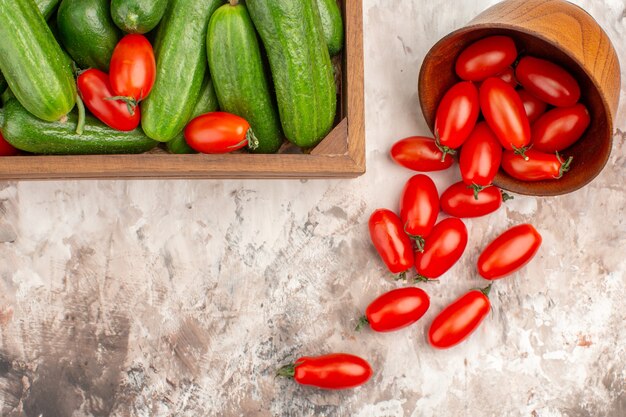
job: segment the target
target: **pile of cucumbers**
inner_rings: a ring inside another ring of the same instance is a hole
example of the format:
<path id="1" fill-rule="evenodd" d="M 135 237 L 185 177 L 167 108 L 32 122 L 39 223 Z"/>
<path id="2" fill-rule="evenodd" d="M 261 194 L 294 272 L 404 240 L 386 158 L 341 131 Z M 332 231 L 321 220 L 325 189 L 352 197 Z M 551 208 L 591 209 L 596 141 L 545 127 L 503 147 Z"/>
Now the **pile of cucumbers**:
<path id="1" fill-rule="evenodd" d="M 259 141 L 258 153 L 273 153 L 278 151 L 285 139 L 304 149 L 312 148 L 329 133 L 336 120 L 337 90 L 331 57 L 341 51 L 344 41 L 344 31 L 340 8 L 336 0 L 156 0 L 0 0 L 0 92 L 3 106 L 0 110 L 0 132 L 7 142 L 20 150 L 40 154 L 84 154 L 143 153 L 164 142 L 171 153 L 190 153 L 194 151 L 184 142 L 183 129 L 197 115 L 219 110 L 235 114 L 247 120 Z M 96 68 L 106 72 L 114 49 L 125 33 L 145 34 L 152 42 L 157 65 L 156 78 L 151 94 L 141 103 L 141 127 L 129 132 L 117 132 L 87 114 L 84 131 L 80 134 L 75 131 L 78 117 L 76 75 L 81 69 Z"/>

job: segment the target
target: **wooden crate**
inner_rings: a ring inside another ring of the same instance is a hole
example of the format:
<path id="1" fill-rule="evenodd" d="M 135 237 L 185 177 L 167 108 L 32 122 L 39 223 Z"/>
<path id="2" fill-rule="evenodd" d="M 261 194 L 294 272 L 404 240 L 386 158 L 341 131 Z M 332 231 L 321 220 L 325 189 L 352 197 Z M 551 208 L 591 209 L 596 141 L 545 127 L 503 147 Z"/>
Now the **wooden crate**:
<path id="1" fill-rule="evenodd" d="M 284 146 L 277 155 L 256 155 L 243 153 L 222 155 L 173 155 L 162 152 L 133 155 L 44 156 L 21 156 L 0 158 L 0 179 L 7 180 L 47 179 L 142 178 L 178 178 L 182 179 L 223 178 L 334 178 L 357 177 L 365 172 L 364 90 L 363 69 L 363 29 L 361 0 L 342 0 L 346 35 L 346 46 L 338 64 L 341 69 L 337 125 L 322 142 L 309 153 L 304 154 L 292 146 Z"/>

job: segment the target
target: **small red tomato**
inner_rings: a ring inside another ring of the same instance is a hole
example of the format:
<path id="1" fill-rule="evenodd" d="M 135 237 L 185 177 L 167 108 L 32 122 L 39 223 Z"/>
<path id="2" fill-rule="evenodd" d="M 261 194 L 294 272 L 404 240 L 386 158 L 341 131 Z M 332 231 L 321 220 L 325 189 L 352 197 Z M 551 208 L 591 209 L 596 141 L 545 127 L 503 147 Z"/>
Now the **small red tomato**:
<path id="1" fill-rule="evenodd" d="M 573 159 L 573 156 L 564 161 L 558 153 L 554 154 L 545 153 L 530 149 L 525 152 L 525 158 L 512 151 L 508 151 L 503 154 L 501 168 L 509 175 L 514 178 L 524 181 L 558 180 L 569 170 Z"/>
<path id="2" fill-rule="evenodd" d="M 116 46 L 112 55 L 109 73 L 112 89 L 116 96 L 120 97 L 127 101 L 134 109 L 140 101 L 146 98 L 150 93 L 154 84 L 156 75 L 156 63 L 152 46 L 145 36 L 137 34 L 130 34 L 123 37 Z"/>
<path id="3" fill-rule="evenodd" d="M 504 148 L 509 150 L 525 148 L 530 142 L 531 138 L 531 133 L 530 124 L 521 99 L 514 88 L 497 78 L 489 78 L 482 85 L 480 89 L 480 102 L 482 111 L 486 121 L 495 134 Z"/>
<path id="4" fill-rule="evenodd" d="M 418 174 L 409 179 L 406 184 L 403 191 L 400 202 L 400 217 L 404 225 L 404 230 L 416 243 L 419 251 L 423 249 L 424 238 L 430 234 L 436 222 L 440 210 L 439 201 L 439 195 L 436 186 L 430 177 L 422 174 Z"/>
<path id="5" fill-rule="evenodd" d="M 543 152 L 552 153 L 561 151 L 569 147 L 579 140 L 590 125 L 591 119 L 587 108 L 582 104 L 578 104 L 572 107 L 562 108 L 556 108 L 546 113 L 536 121 L 532 129 L 532 137 L 533 149 Z"/>
<path id="6" fill-rule="evenodd" d="M 502 234 L 487 246 L 481 254 L 478 260 L 478 272 L 484 278 L 490 280 L 496 280 L 507 276 L 517 271 L 527 264 L 536 254 L 542 242 L 542 237 L 532 225 L 528 224 L 523 224 L 511 228 Z"/>
<path id="7" fill-rule="evenodd" d="M 515 77 L 515 70 L 511 67 L 509 67 L 500 73 L 496 75 L 496 78 L 499 78 L 504 81 L 512 87 L 515 88 L 519 85 L 518 84 L 517 80 Z"/>
<path id="8" fill-rule="evenodd" d="M 506 199 L 513 198 L 507 194 L 503 194 L 501 190 L 494 186 L 488 187 L 478 194 L 478 199 L 475 198 L 474 190 L 462 182 L 458 182 L 449 187 L 441 196 L 441 206 L 443 211 L 452 216 L 460 218 L 472 218 L 485 216 L 498 210 Z"/>
<path id="9" fill-rule="evenodd" d="M 561 67 L 549 61 L 528 56 L 520 60 L 516 70 L 516 76 L 521 85 L 530 93 L 541 100 L 551 105 L 558 107 L 571 107 L 579 101 L 581 94 L 580 86 L 573 76 Z"/>
<path id="10" fill-rule="evenodd" d="M 243 148 L 247 145 L 250 149 L 254 149 L 258 142 L 252 131 L 248 122 L 244 119 L 234 114 L 223 112 L 211 112 L 197 117 L 190 121 L 184 130 L 184 134 L 187 144 L 193 149 L 198 152 L 208 154 L 220 154 L 232 152 Z"/>
<path id="11" fill-rule="evenodd" d="M 491 36 L 475 42 L 463 50 L 456 62 L 456 73 L 461 79 L 469 81 L 481 81 L 500 73 L 513 64 L 517 57 L 517 49 L 514 42 L 510 37 L 504 36 Z"/>
<path id="12" fill-rule="evenodd" d="M 6 141 L 2 135 L 1 131 L 0 133 L 0 156 L 13 156 L 18 155 L 19 151 Z"/>
<path id="13" fill-rule="evenodd" d="M 414 266 L 414 256 L 412 244 L 410 239 L 404 231 L 404 225 L 398 216 L 390 210 L 383 209 L 379 209 L 372 214 L 369 220 L 369 229 L 372 242 L 383 261 L 392 274 L 405 274 L 410 268 Z"/>
<path id="14" fill-rule="evenodd" d="M 373 373 L 372 369 L 368 362 L 360 357 L 349 354 L 340 353 L 313 357 L 301 357 L 293 364 L 287 365 L 279 369 L 277 373 L 279 376 L 290 377 L 300 384 L 326 389 L 334 390 L 354 388 L 364 384 L 370 379 Z"/>
<path id="15" fill-rule="evenodd" d="M 415 171 L 426 172 L 438 171 L 448 169 L 453 163 L 453 158 L 449 155 L 444 155 L 442 151 L 437 147 L 435 140 L 431 138 L 415 136 L 403 139 L 395 143 L 391 149 L 391 156 L 394 161 L 400 165 Z"/>
<path id="16" fill-rule="evenodd" d="M 415 260 L 416 270 L 418 274 L 418 280 L 435 279 L 441 276 L 453 266 L 461 257 L 467 245 L 468 237 L 467 229 L 463 221 L 457 218 L 449 218 L 443 220 L 434 227 L 430 235 L 426 238 L 423 252 L 417 252 Z"/>
<path id="17" fill-rule="evenodd" d="M 475 193 L 475 198 L 478 199 L 478 193 L 486 187 L 490 186 L 500 167 L 502 155 L 502 147 L 500 143 L 493 132 L 485 122 L 479 122 L 473 132 L 463 146 L 461 150 L 459 161 L 460 169 L 464 183 L 473 188 Z"/>
<path id="18" fill-rule="evenodd" d="M 132 114 L 127 104 L 122 101 L 109 99 L 114 96 L 108 74 L 96 69 L 89 69 L 80 74 L 77 80 L 77 84 L 80 95 L 85 105 L 93 115 L 111 128 L 121 131 L 130 131 L 136 129 L 139 125 L 141 118 L 139 108 Z"/>
<path id="19" fill-rule="evenodd" d="M 517 92 L 521 99 L 523 103 L 526 113 L 531 124 L 535 122 L 540 116 L 544 114 L 547 108 L 547 103 L 546 103 L 535 97 L 524 89 L 517 90 Z"/>
<path id="20" fill-rule="evenodd" d="M 373 331 L 380 332 L 390 332 L 398 330 L 411 325 L 419 320 L 427 311 L 430 305 L 430 300 L 428 295 L 423 289 L 412 287 L 406 287 L 390 291 L 380 296 L 371 303 L 367 308 L 365 314 L 360 320 L 357 330 L 362 326 L 368 324 Z"/>
<path id="21" fill-rule="evenodd" d="M 454 85 L 444 96 L 437 110 L 435 124 L 435 135 L 442 151 L 446 154 L 455 154 L 454 150 L 460 147 L 470 135 L 474 128 L 480 113 L 480 108 L 478 90 L 476 86 L 471 82 L 461 82 Z"/>
<path id="22" fill-rule="evenodd" d="M 491 305 L 488 297 L 491 287 L 490 286 L 482 290 L 474 290 L 470 291 L 445 308 L 434 320 L 430 327 L 428 335 L 429 343 L 434 347 L 440 349 L 446 349 L 454 346 L 462 342 L 474 332 L 489 313 Z"/>

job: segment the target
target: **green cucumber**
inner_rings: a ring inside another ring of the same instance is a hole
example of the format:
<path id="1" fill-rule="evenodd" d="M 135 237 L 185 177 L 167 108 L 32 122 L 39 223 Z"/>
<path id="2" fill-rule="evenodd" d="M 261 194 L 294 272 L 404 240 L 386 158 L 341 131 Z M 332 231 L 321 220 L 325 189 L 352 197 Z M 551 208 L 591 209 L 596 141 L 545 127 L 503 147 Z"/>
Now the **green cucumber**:
<path id="1" fill-rule="evenodd" d="M 208 68 L 206 53 L 206 34 L 210 17 L 220 4 L 222 0 L 170 0 L 169 4 L 158 30 L 154 47 L 157 65 L 156 81 L 151 93 L 142 103 L 142 127 L 148 136 L 161 142 L 168 142 L 181 132 L 190 118 L 200 93 L 203 81 Z"/>
<path id="2" fill-rule="evenodd" d="M 248 121 L 259 143 L 254 152 L 261 153 L 276 153 L 284 141 L 279 116 L 264 67 L 256 32 L 247 10 L 243 4 L 236 4 L 236 0 L 231 0 L 231 4 L 222 5 L 213 15 L 210 22 L 207 37 L 207 56 L 220 107 L 224 111 L 240 116 Z"/>
<path id="3" fill-rule="evenodd" d="M 332 129 L 335 117 L 337 101 L 333 69 L 323 33 L 321 19 L 314 0 L 302 0 L 295 2 L 291 0 L 247 0 L 246 4 L 267 52 L 271 68 L 283 130 L 288 140 L 303 148 L 313 147 L 323 139 Z"/>
<path id="4" fill-rule="evenodd" d="M 168 0 L 111 0 L 111 14 L 114 22 L 120 29 L 128 33 L 144 34 L 152 30 L 158 25 L 162 18 L 168 4 Z"/>
<path id="5" fill-rule="evenodd" d="M 57 17 L 58 31 L 63 45 L 80 68 L 96 68 L 104 71 L 108 71 L 110 61 L 115 47 L 121 38 L 121 33 L 112 20 L 110 14 L 110 5 L 109 0 L 62 0 L 58 10 Z"/>
<path id="6" fill-rule="evenodd" d="M 41 12 L 46 20 L 50 19 L 50 18 L 56 9 L 58 5 L 60 0 L 35 0 L 35 2 L 38 8 Z"/>
<path id="7" fill-rule="evenodd" d="M 39 118 L 49 121 L 58 120 L 69 112 L 75 106 L 76 88 L 72 69 L 61 48 L 55 39 L 42 14 L 34 6 L 33 0 L 0 0 L 0 69 L 13 93 L 26 109 Z"/>
<path id="8" fill-rule="evenodd" d="M 323 31 L 329 51 L 330 55 L 333 56 L 337 54 L 342 50 L 344 41 L 344 30 L 342 14 L 337 0 L 316 0 L 322 23 Z"/>
<path id="9" fill-rule="evenodd" d="M 16 100 L 9 100 L 0 111 L 0 130 L 7 141 L 16 148 L 24 151 L 39 154 L 64 154 L 69 155 L 92 154 L 127 154 L 142 153 L 154 148 L 158 143 L 147 137 L 139 128 L 129 132 L 122 132 L 110 128 L 91 116 L 86 116 L 84 131 L 81 135 L 76 133 L 77 117 L 76 111 L 69 113 L 66 121 L 46 122 L 33 116 Z"/>

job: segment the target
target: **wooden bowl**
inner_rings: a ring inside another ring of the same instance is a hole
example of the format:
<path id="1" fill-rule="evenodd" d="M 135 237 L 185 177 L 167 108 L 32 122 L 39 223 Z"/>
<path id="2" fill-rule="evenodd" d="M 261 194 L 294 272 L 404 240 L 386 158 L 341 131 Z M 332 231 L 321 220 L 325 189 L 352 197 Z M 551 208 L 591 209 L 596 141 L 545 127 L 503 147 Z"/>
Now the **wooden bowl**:
<path id="1" fill-rule="evenodd" d="M 581 100 L 588 108 L 591 114 L 592 122 L 584 137 L 562 154 L 574 157 L 571 170 L 559 181 L 523 182 L 515 179 L 500 171 L 493 184 L 519 194 L 541 196 L 561 195 L 572 192 L 586 185 L 598 175 L 607 163 L 612 148 L 613 122 L 619 104 L 620 84 L 620 66 L 616 52 L 608 36 L 593 18 L 583 9 L 564 0 L 506 0 L 484 11 L 465 27 L 450 34 L 437 43 L 428 53 L 422 66 L 419 78 L 419 94 L 422 110 L 429 127 L 433 130 L 437 106 L 447 90 L 458 81 L 454 69 L 455 62 L 461 51 L 476 40 L 493 35 L 509 35 L 515 40 L 521 53 L 547 59 L 561 65 L 573 74 L 581 85 L 582 96 Z"/>

